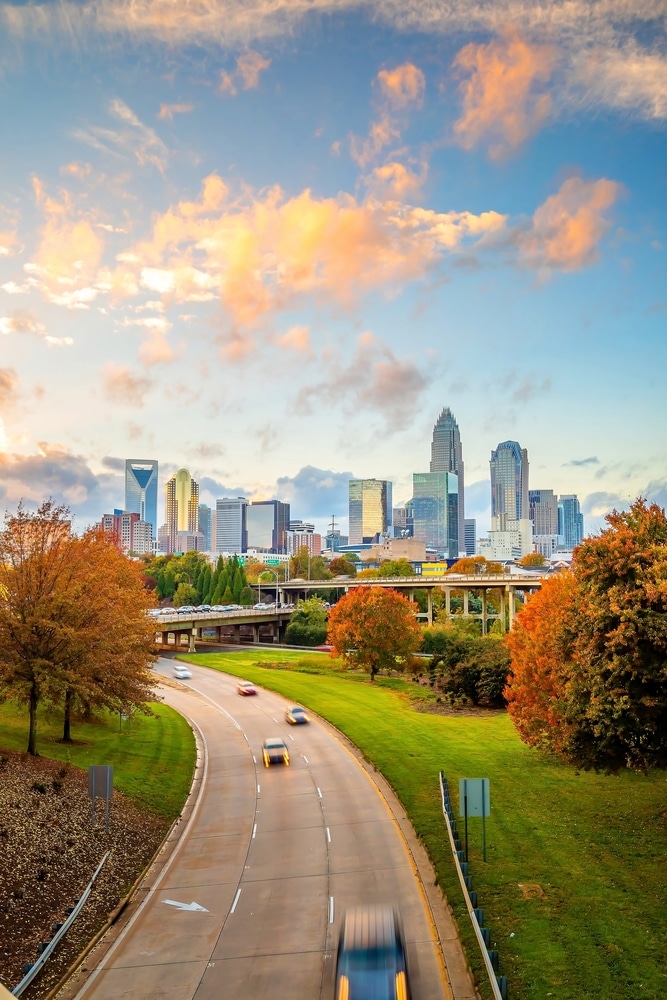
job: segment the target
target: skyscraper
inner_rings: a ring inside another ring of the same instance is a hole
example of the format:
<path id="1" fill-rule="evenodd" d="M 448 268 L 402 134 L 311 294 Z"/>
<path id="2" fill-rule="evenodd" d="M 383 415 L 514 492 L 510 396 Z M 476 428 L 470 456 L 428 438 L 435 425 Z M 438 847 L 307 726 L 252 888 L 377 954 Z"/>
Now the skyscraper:
<path id="1" fill-rule="evenodd" d="M 580 510 L 580 505 L 576 495 L 564 495 L 559 497 L 558 508 L 558 532 L 566 549 L 572 550 L 583 541 L 584 534 L 584 524 L 583 515 Z"/>
<path id="2" fill-rule="evenodd" d="M 506 441 L 499 444 L 496 450 L 492 452 L 490 462 L 491 482 L 492 518 L 504 516 L 507 521 L 517 521 L 529 518 L 528 485 L 528 457 L 526 449 L 522 449 L 516 441 Z"/>
<path id="3" fill-rule="evenodd" d="M 139 514 L 140 520 L 148 522 L 152 525 L 153 538 L 157 538 L 157 500 L 158 466 L 157 460 L 145 460 L 127 459 L 125 470 L 125 512 Z"/>
<path id="4" fill-rule="evenodd" d="M 430 473 L 454 473 L 458 478 L 458 529 L 457 534 L 459 550 L 463 551 L 465 534 L 464 489 L 464 465 L 462 455 L 462 448 L 459 427 L 449 407 L 444 407 L 434 427 L 431 450 Z M 452 552 L 450 558 L 455 558 L 459 552 Z"/>
<path id="5" fill-rule="evenodd" d="M 178 532 L 185 532 L 191 535 L 198 533 L 199 484 L 192 479 L 187 469 L 180 469 L 165 483 L 165 519 L 168 537 L 169 551 L 178 551 Z"/>
<path id="6" fill-rule="evenodd" d="M 198 513 L 199 529 L 203 536 L 204 550 L 208 552 L 212 551 L 212 513 L 211 508 L 204 504 L 199 504 Z"/>
<path id="7" fill-rule="evenodd" d="M 552 490 L 529 490 L 529 518 L 533 523 L 534 535 L 558 535 L 558 501 Z"/>
<path id="8" fill-rule="evenodd" d="M 288 553 L 288 534 L 290 522 L 290 504 L 275 500 L 251 502 L 246 509 L 247 541 L 247 549 L 280 554 Z"/>
<path id="9" fill-rule="evenodd" d="M 413 524 L 413 537 L 425 544 L 426 548 L 434 551 L 439 558 L 457 558 L 459 553 L 458 522 L 458 505 L 459 489 L 456 475 L 449 472 L 437 473 L 413 473 L 413 496 L 410 504 Z"/>
<path id="10" fill-rule="evenodd" d="M 391 526 L 392 510 L 392 482 L 374 479 L 351 479 L 349 483 L 349 545 L 355 545 L 379 541 L 379 536 L 387 535 Z"/>

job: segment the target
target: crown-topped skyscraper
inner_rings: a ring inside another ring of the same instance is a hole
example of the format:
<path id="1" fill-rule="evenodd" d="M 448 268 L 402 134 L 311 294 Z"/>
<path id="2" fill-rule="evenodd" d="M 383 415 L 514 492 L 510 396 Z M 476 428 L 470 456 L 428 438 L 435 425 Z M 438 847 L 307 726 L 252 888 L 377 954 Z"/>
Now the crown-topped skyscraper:
<path id="1" fill-rule="evenodd" d="M 430 472 L 453 473 L 458 476 L 458 545 L 459 551 L 463 551 L 465 534 L 464 527 L 465 516 L 464 505 L 464 465 L 462 455 L 462 448 L 459 427 L 449 407 L 444 407 L 434 427 L 431 451 Z M 455 557 L 458 553 L 450 553 L 450 557 Z"/>

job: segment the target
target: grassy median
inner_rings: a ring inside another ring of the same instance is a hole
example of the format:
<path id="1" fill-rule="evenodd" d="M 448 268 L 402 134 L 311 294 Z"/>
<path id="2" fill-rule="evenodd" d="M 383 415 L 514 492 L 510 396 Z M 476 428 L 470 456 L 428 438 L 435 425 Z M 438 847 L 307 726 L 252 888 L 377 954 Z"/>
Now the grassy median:
<path id="1" fill-rule="evenodd" d="M 506 714 L 444 715 L 422 711 L 435 703 L 431 693 L 400 677 L 380 678 L 372 686 L 364 675 L 346 672 L 326 655 L 282 650 L 242 650 L 234 653 L 186 655 L 182 658 L 252 680 L 314 710 L 343 731 L 384 774 L 398 794 L 429 851 L 442 886 L 454 910 L 474 969 L 481 970 L 446 838 L 439 797 L 438 771 L 444 771 L 456 800 L 460 777 L 489 777 L 492 815 L 487 822 L 487 863 L 483 862 L 481 820 L 470 820 L 470 866 L 475 888 L 514 1000 L 554 997 L 558 1000 L 657 1000 L 667 995 L 665 944 L 667 933 L 667 774 L 657 771 L 645 776 L 625 772 L 615 777 L 579 771 L 521 744 Z M 491 996 L 487 986 L 479 983 L 483 997 Z"/>
<path id="2" fill-rule="evenodd" d="M 91 723 L 75 722 L 72 728 L 73 742 L 69 744 L 62 743 L 62 715 L 44 708 L 38 711 L 37 743 L 40 755 L 85 769 L 92 764 L 114 765 L 114 787 L 131 797 L 145 809 L 170 819 L 178 815 L 181 810 L 190 786 L 195 765 L 196 751 L 193 734 L 187 722 L 167 705 L 155 703 L 151 707 L 153 715 L 136 714 L 130 719 L 120 720 L 118 715 L 105 713 Z M 0 702 L 0 748 L 24 752 L 27 744 L 28 713 L 11 702 Z"/>

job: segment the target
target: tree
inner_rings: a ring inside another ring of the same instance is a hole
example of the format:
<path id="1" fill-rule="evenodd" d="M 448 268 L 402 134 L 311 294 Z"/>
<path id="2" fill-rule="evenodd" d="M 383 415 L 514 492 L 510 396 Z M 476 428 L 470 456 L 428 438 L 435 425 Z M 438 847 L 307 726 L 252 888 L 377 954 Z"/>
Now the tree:
<path id="1" fill-rule="evenodd" d="M 608 527 L 597 536 L 588 538 L 578 547 L 565 583 L 547 582 L 519 614 L 516 628 L 507 639 L 512 657 L 512 674 L 508 687 L 512 715 L 521 736 L 524 730 L 536 741 L 527 719 L 532 701 L 538 704 L 537 737 L 581 767 L 614 770 L 626 766 L 640 770 L 667 766 L 667 516 L 661 508 L 640 498 L 625 512 L 614 511 L 606 517 Z M 545 694 L 544 687 L 550 683 L 553 689 Z"/>
<path id="2" fill-rule="evenodd" d="M 522 557 L 518 562 L 518 566 L 525 568 L 541 568 L 547 565 L 547 560 L 545 556 L 537 552 L 529 553 Z"/>
<path id="3" fill-rule="evenodd" d="M 414 569 L 411 563 L 405 558 L 394 560 L 387 560 L 382 562 L 379 568 L 378 574 L 379 578 L 406 577 L 415 575 Z"/>
<path id="4" fill-rule="evenodd" d="M 313 597 L 298 603 L 290 618 L 290 622 L 286 630 L 285 637 L 286 642 L 292 645 L 315 646 L 322 644 L 326 641 L 327 633 L 327 609 L 323 601 L 317 597 Z"/>
<path id="5" fill-rule="evenodd" d="M 371 681 L 380 670 L 395 668 L 398 660 L 411 656 L 419 647 L 421 639 L 421 628 L 415 618 L 416 606 L 396 591 L 378 587 L 352 589 L 329 611 L 328 638 L 333 648 L 333 654 L 341 657 L 349 664 L 360 665 L 369 670 Z"/>
<path id="6" fill-rule="evenodd" d="M 85 704 L 143 704 L 151 692 L 152 680 L 147 667 L 153 655 L 153 628 L 145 611 L 154 603 L 151 595 L 142 585 L 143 566 L 124 557 L 110 537 L 93 528 L 80 538 L 72 535 L 68 509 L 46 500 L 35 513 L 28 512 L 21 503 L 15 515 L 6 514 L 4 531 L 0 532 L 0 682 L 9 697 L 28 706 L 29 719 L 27 752 L 35 756 L 37 708 L 42 698 L 64 707 L 64 737 L 68 740 L 72 705 L 76 699 Z"/>
<path id="7" fill-rule="evenodd" d="M 489 573 L 498 574 L 503 572 L 503 568 L 501 564 L 493 561 L 488 561 L 482 554 L 469 557 L 464 557 L 456 561 L 451 568 L 446 571 L 446 575 L 451 574 L 480 575 Z"/>
<path id="8" fill-rule="evenodd" d="M 357 570 L 355 562 L 349 559 L 345 556 L 340 556 L 333 559 L 329 562 L 328 569 L 333 576 L 338 576 L 345 575 L 353 577 L 357 575 Z"/>

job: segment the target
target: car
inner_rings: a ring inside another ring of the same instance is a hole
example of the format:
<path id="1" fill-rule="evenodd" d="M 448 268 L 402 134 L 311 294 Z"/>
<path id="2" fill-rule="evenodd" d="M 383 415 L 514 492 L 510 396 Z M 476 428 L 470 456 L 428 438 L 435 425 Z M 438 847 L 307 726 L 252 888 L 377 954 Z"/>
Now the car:
<path id="1" fill-rule="evenodd" d="M 157 617 L 162 613 L 162 609 L 158 608 L 150 608 L 147 613 L 149 617 Z"/>
<path id="2" fill-rule="evenodd" d="M 189 606 L 185 605 L 178 608 L 176 610 L 178 614 L 194 614 L 196 610 L 194 606 Z"/>
<path id="3" fill-rule="evenodd" d="M 176 666 L 173 672 L 173 676 L 178 679 L 192 679 L 192 673 L 187 667 L 183 666 Z"/>
<path id="4" fill-rule="evenodd" d="M 275 603 L 270 603 L 261 602 L 254 605 L 253 610 L 271 610 L 275 608 Z"/>
<path id="5" fill-rule="evenodd" d="M 304 724 L 310 722 L 309 717 L 303 708 L 296 706 L 286 709 L 286 721 L 291 724 Z"/>
<path id="6" fill-rule="evenodd" d="M 269 738 L 264 740 L 262 749 L 262 753 L 264 764 L 267 767 L 275 763 L 283 763 L 289 766 L 290 758 L 288 748 L 284 741 L 279 737 Z"/>
<path id="7" fill-rule="evenodd" d="M 227 606 L 217 605 L 213 605 L 209 610 L 213 612 L 222 612 L 227 610 Z"/>
<path id="8" fill-rule="evenodd" d="M 242 680 L 237 683 L 237 693 L 244 696 L 251 695 L 256 695 L 257 693 L 256 687 L 249 681 Z"/>
<path id="9" fill-rule="evenodd" d="M 176 613 L 176 609 L 172 606 L 166 606 L 160 609 L 160 615 L 172 615 Z"/>
<path id="10" fill-rule="evenodd" d="M 206 612 L 208 612 L 212 610 L 211 606 L 206 604 L 204 604 L 199 606 L 195 607 L 195 611 L 199 613 Z"/>
<path id="11" fill-rule="evenodd" d="M 395 907 L 386 905 L 373 905 L 352 908 L 345 912 L 337 950 L 335 973 L 335 1000 L 365 1000 L 368 996 L 377 1000 L 410 1000 L 409 974 L 406 947 L 399 912 Z"/>

